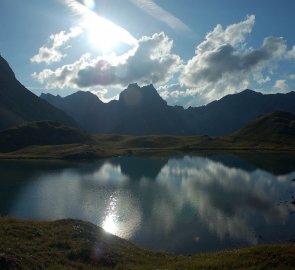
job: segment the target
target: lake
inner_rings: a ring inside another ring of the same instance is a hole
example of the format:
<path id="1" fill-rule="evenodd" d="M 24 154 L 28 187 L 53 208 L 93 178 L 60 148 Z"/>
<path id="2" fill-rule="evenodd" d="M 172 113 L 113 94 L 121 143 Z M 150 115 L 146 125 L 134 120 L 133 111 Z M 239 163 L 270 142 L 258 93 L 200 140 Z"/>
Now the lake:
<path id="1" fill-rule="evenodd" d="M 102 227 L 109 232 L 129 240 L 148 249 L 167 251 L 177 254 L 188 254 L 256 245 L 262 243 L 281 243 L 295 240 L 295 206 L 291 203 L 294 199 L 295 182 L 290 180 L 295 179 L 295 156 L 284 154 L 237 154 L 219 153 L 196 156 L 148 157 L 118 157 L 97 162 L 87 163 L 42 161 L 0 161 L 0 214 L 19 218 L 49 220 L 68 218 L 76 218 L 92 222 Z"/>

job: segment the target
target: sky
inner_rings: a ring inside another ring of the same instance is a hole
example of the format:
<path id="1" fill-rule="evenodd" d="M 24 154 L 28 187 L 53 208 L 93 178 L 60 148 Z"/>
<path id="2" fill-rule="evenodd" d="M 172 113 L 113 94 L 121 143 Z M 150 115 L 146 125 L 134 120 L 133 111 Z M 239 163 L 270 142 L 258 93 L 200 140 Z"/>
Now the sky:
<path id="1" fill-rule="evenodd" d="M 137 83 L 141 86 L 152 83 L 169 105 L 194 106 L 203 105 L 229 94 L 236 93 L 248 88 L 264 93 L 286 93 L 295 89 L 295 0 L 109 0 L 0 0 L 0 53 L 9 63 L 19 81 L 35 94 L 48 93 L 65 96 L 80 90 L 94 92 L 104 103 L 116 98 L 131 83 Z"/>

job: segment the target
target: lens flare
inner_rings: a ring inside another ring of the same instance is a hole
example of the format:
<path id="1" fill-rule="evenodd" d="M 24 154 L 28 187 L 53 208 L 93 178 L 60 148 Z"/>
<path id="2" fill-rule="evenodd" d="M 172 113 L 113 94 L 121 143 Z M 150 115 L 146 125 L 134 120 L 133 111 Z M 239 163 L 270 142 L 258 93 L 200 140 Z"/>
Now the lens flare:
<path id="1" fill-rule="evenodd" d="M 137 39 L 130 34 L 127 30 L 115 24 L 103 17 L 94 12 L 95 8 L 95 0 L 80 0 L 79 2 L 75 0 L 64 0 L 68 7 L 76 14 L 80 15 L 82 20 L 79 25 L 84 29 L 88 36 L 89 41 L 97 48 L 104 53 L 112 52 L 113 49 L 120 44 L 126 44 L 130 46 L 135 47 L 138 43 Z"/>

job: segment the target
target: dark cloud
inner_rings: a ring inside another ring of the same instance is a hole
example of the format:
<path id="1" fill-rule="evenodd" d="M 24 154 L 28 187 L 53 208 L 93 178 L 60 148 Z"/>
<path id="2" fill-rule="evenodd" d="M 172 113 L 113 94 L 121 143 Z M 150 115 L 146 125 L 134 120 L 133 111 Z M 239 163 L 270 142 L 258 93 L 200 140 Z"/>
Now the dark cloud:
<path id="1" fill-rule="evenodd" d="M 222 79 L 224 74 L 228 73 L 235 77 L 237 73 L 249 74 L 252 71 L 263 68 L 265 63 L 282 56 L 286 50 L 286 42 L 280 38 L 269 37 L 265 39 L 261 48 L 255 49 L 247 53 L 243 53 L 231 45 L 230 44 L 226 44 L 219 46 L 214 50 L 197 56 L 191 60 L 186 68 L 184 76 L 186 84 L 194 86 L 199 84 L 202 81 L 211 82 L 215 82 Z"/>

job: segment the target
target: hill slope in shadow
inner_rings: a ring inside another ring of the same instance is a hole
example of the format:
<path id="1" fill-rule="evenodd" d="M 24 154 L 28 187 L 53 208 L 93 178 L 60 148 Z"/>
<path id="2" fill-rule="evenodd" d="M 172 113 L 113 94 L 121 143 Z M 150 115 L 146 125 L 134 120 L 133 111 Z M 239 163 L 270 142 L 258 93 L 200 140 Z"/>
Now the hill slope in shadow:
<path id="1" fill-rule="evenodd" d="M 69 116 L 64 112 L 35 95 L 23 86 L 16 78 L 14 73 L 5 59 L 0 56 L 0 130 L 1 130 L 27 122 L 44 120 L 48 120 L 61 122 L 67 125 L 77 126 L 77 123 Z"/>

